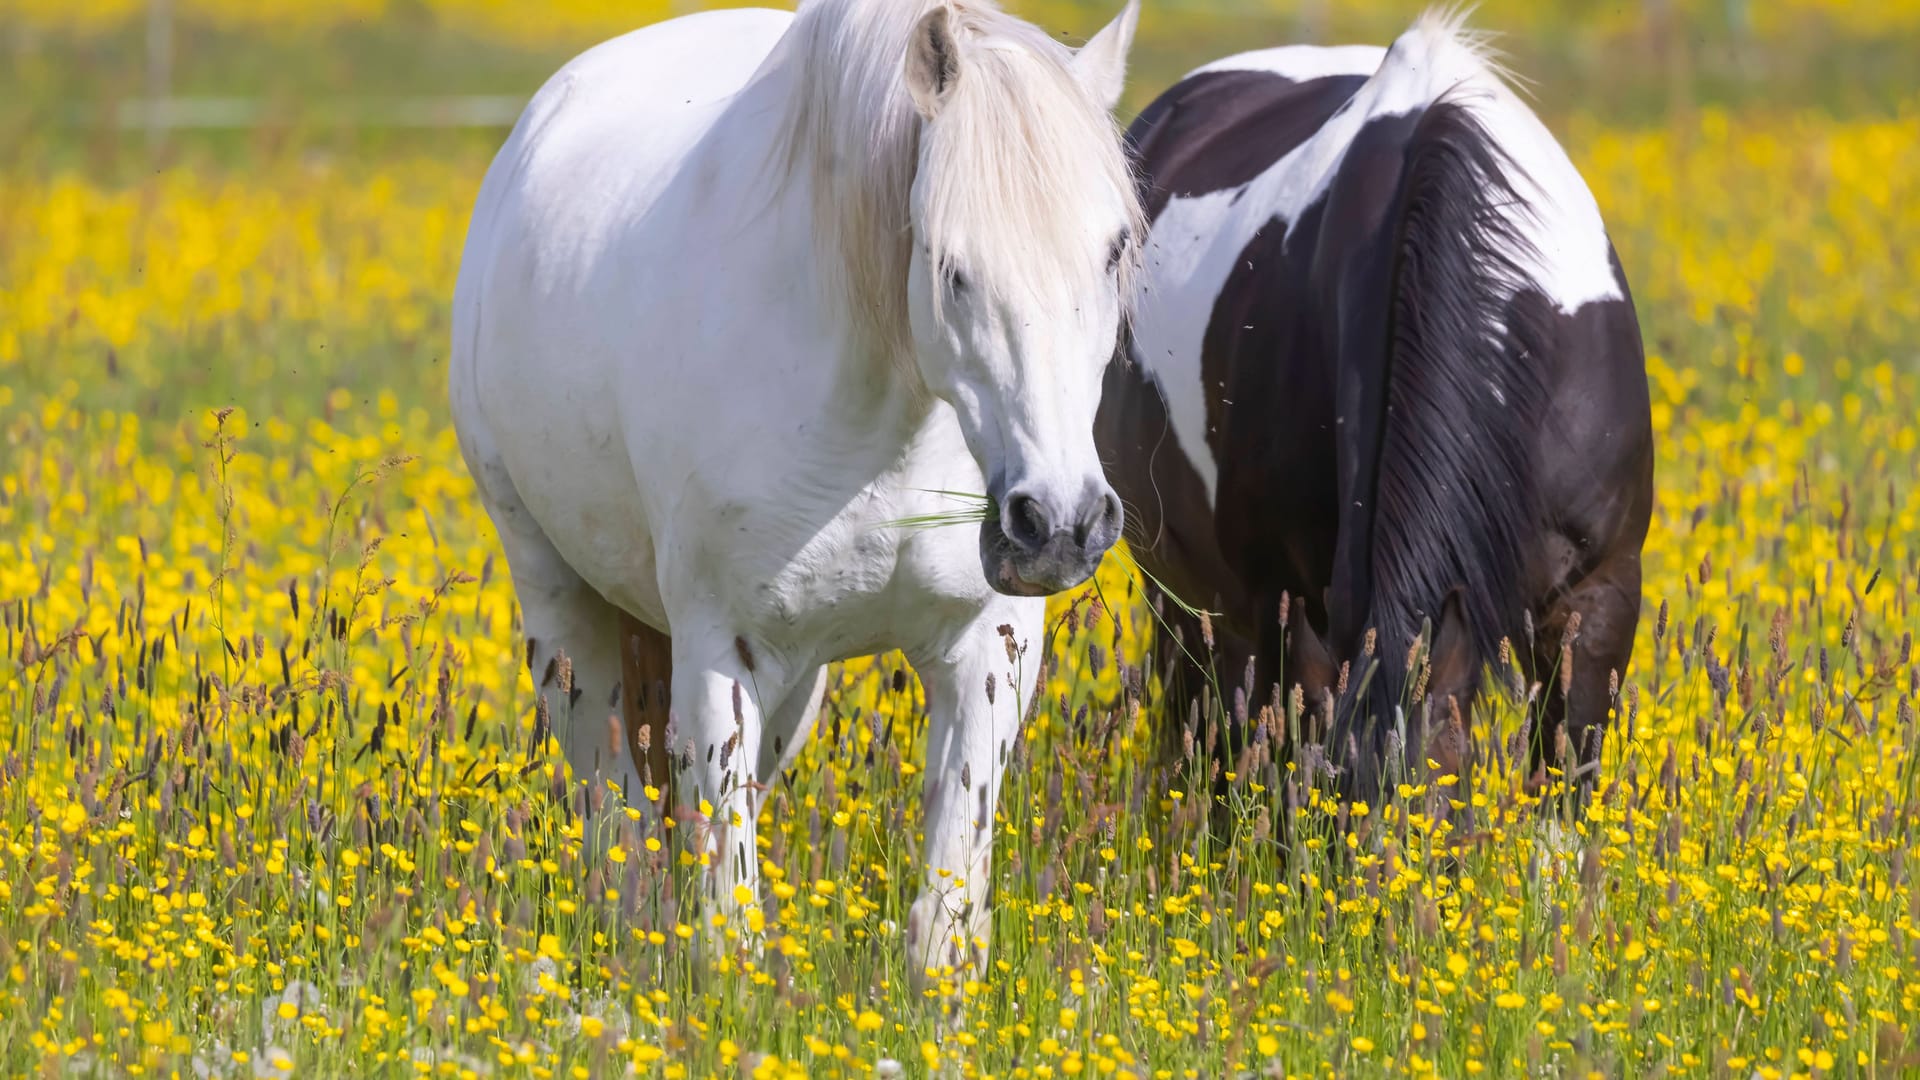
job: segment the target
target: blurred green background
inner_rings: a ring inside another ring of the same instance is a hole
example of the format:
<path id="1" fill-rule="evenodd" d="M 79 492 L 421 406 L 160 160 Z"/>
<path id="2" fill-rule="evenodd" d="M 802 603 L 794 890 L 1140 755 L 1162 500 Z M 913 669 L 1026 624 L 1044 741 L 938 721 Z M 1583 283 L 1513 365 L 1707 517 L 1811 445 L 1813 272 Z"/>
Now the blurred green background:
<path id="1" fill-rule="evenodd" d="M 685 0 L 336 0 L 0 0 L 0 150 L 16 170 L 25 162 L 78 167 L 101 176 L 154 165 L 153 150 L 170 155 L 383 150 L 399 139 L 411 151 L 440 142 L 493 142 L 520 103 L 569 56 L 616 33 L 704 5 Z M 1612 124 L 1643 124 L 1713 105 L 1816 109 L 1839 117 L 1888 115 L 1916 89 L 1914 58 L 1920 55 L 1920 0 L 1491 0 L 1476 7 L 1471 23 L 1495 31 L 1550 122 L 1575 112 Z M 1287 42 L 1388 41 L 1426 6 L 1415 0 L 1146 0 L 1126 109 L 1135 110 L 1187 69 L 1225 53 Z M 1009 6 L 1069 39 L 1082 39 L 1118 9 L 1112 0 L 1012 0 Z"/>

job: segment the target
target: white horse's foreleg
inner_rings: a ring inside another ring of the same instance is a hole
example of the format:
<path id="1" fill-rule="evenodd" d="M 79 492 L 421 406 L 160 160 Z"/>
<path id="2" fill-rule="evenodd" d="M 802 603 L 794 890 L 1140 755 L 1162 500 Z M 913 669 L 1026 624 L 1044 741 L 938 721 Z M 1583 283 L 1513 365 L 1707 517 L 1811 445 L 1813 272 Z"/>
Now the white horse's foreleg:
<path id="1" fill-rule="evenodd" d="M 747 937 L 742 917 L 746 906 L 760 904 L 755 820 L 760 800 L 755 790 L 764 727 L 761 700 L 781 701 L 795 691 L 784 672 L 764 660 L 756 661 L 746 640 L 709 634 L 675 632 L 672 702 L 677 724 L 671 750 L 679 766 L 676 816 L 696 857 L 700 859 L 700 919 L 708 944 L 724 950 L 730 929 Z M 714 915 L 725 916 L 724 925 L 715 925 Z"/>
<path id="2" fill-rule="evenodd" d="M 826 688 L 828 667 L 821 666 L 810 683 L 803 682 L 793 688 L 775 711 L 769 715 L 763 736 L 758 771 L 759 779 L 770 786 L 796 762 L 816 723 Z"/>
<path id="3" fill-rule="evenodd" d="M 1041 662 L 1044 601 L 1034 600 L 991 606 L 943 655 L 910 656 L 926 690 L 930 717 L 924 782 L 925 840 L 922 890 L 908 918 L 908 973 L 916 989 L 923 989 L 970 959 L 975 966 L 985 964 L 991 924 L 989 899 L 994 820 L 1003 778 Z M 1012 626 L 1015 646 L 1032 646 L 1024 655 L 1011 658 L 1000 625 Z"/>

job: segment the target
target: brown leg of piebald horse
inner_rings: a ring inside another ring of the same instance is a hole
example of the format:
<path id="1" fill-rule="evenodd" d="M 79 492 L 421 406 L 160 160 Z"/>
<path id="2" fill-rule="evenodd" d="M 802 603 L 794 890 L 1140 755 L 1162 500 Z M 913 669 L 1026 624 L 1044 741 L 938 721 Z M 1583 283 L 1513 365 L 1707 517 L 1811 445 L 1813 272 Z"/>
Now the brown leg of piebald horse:
<path id="1" fill-rule="evenodd" d="M 1209 620 L 1207 626 L 1169 599 L 1163 602 L 1161 615 L 1154 618 L 1154 661 L 1165 680 L 1167 717 L 1160 740 L 1164 763 L 1178 770 L 1185 756 L 1189 719 L 1198 719 L 1198 725 L 1192 732 L 1194 758 L 1204 763 L 1210 754 L 1219 754 L 1225 768 L 1232 768 L 1229 753 L 1247 734 L 1233 729 L 1236 691 L 1245 689 L 1246 664 L 1254 649 L 1246 640 Z M 1249 693 L 1248 712 L 1254 716 L 1265 699 L 1257 689 Z M 1205 699 L 1210 715 L 1194 716 L 1194 707 Z"/>
<path id="2" fill-rule="evenodd" d="M 620 618 L 620 652 L 622 667 L 622 701 L 628 748 L 644 782 L 661 791 L 664 805 L 670 813 L 675 806 L 673 775 L 666 736 L 672 680 L 672 638 L 622 611 Z M 628 792 L 628 802 L 636 806 L 645 798 L 642 792 Z"/>
<path id="3" fill-rule="evenodd" d="M 1609 558 L 1552 603 L 1538 627 L 1533 646 L 1536 677 L 1546 683 L 1543 720 L 1531 760 L 1534 781 L 1544 788 L 1546 766 L 1561 769 L 1575 794 L 1575 809 L 1581 809 L 1597 781 L 1602 743 L 1633 648 L 1641 601 L 1641 571 L 1638 551 Z M 1578 623 L 1569 642 L 1569 629 L 1577 612 Z"/>
<path id="4" fill-rule="evenodd" d="M 1220 625 L 1195 617 L 1167 598 L 1161 602 L 1161 615 L 1154 618 L 1153 661 L 1163 680 L 1165 713 L 1157 738 L 1157 764 L 1166 771 L 1167 779 L 1183 789 L 1211 791 L 1209 823 L 1221 836 L 1230 835 L 1226 773 L 1233 770 L 1250 734 L 1239 722 L 1236 693 L 1247 690 L 1247 665 L 1255 650 L 1249 642 Z M 1256 718 L 1266 697 L 1255 689 L 1247 693 L 1246 711 L 1249 718 Z M 1160 597 L 1156 588 L 1149 599 Z"/>

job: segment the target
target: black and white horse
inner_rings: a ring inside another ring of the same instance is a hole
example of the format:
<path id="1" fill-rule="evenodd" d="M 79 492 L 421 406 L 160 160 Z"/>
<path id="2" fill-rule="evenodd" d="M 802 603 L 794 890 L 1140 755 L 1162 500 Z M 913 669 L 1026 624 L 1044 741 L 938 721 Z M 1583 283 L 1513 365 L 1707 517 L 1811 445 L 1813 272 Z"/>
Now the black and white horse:
<path id="1" fill-rule="evenodd" d="M 1215 611 L 1216 669 L 1235 685 L 1250 670 L 1256 708 L 1279 679 L 1304 686 L 1345 795 L 1370 799 L 1379 789 L 1392 731 L 1404 730 L 1406 760 L 1466 777 L 1471 758 L 1466 716 L 1482 672 L 1508 638 L 1529 677 L 1544 684 L 1531 766 L 1561 768 L 1587 790 L 1640 612 L 1640 555 L 1651 511 L 1653 453 L 1641 336 L 1626 284 L 1591 192 L 1547 129 L 1506 85 L 1481 42 L 1449 18 L 1428 16 L 1386 49 L 1287 47 L 1238 55 L 1198 69 L 1151 104 L 1131 127 L 1150 225 L 1127 362 L 1108 369 L 1098 435 L 1111 478 L 1130 507 L 1134 554 L 1174 592 Z M 1430 624 L 1426 678 L 1409 669 L 1412 642 Z"/>

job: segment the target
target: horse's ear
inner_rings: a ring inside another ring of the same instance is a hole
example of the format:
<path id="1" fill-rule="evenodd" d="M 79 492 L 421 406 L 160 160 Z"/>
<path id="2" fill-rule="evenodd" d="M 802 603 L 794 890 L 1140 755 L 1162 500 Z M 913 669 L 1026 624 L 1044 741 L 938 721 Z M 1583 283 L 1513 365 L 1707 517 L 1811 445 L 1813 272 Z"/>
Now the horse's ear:
<path id="1" fill-rule="evenodd" d="M 1337 666 L 1324 642 L 1311 625 L 1304 610 L 1305 604 L 1295 603 L 1289 621 L 1289 641 L 1286 662 L 1289 681 L 1300 686 L 1309 700 L 1317 700 L 1324 691 L 1335 687 L 1338 675 Z"/>
<path id="2" fill-rule="evenodd" d="M 953 32 L 952 14 L 944 2 L 929 10 L 916 26 L 909 40 L 905 62 L 905 79 L 908 91 L 922 117 L 931 121 L 938 111 L 960 76 L 960 48 Z"/>
<path id="3" fill-rule="evenodd" d="M 1083 46 L 1074 57 L 1073 65 L 1075 72 L 1095 99 L 1110 111 L 1118 105 L 1124 87 L 1127 58 L 1138 21 L 1139 0 L 1129 0 L 1122 12 Z"/>
<path id="4" fill-rule="evenodd" d="M 1459 697 L 1464 708 L 1466 696 L 1478 674 L 1478 663 L 1471 633 L 1464 612 L 1464 590 L 1456 585 L 1445 598 L 1429 644 L 1429 684 L 1431 695 L 1442 701 L 1447 694 Z"/>

